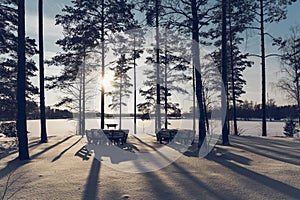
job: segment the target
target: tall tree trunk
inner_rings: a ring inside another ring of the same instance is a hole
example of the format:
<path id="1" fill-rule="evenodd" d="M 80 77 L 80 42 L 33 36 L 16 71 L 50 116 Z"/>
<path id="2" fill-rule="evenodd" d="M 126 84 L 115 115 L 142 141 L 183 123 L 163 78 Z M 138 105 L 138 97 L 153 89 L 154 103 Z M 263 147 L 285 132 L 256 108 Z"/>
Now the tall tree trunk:
<path id="1" fill-rule="evenodd" d="M 83 84 L 82 85 L 83 79 L 82 72 L 83 70 L 81 66 L 79 69 L 79 95 L 78 99 L 79 103 L 78 114 L 78 125 L 79 125 L 78 129 L 79 133 L 77 134 L 81 135 L 83 134 L 82 131 L 82 92 L 83 86 L 82 88 Z"/>
<path id="2" fill-rule="evenodd" d="M 191 0 L 192 12 L 193 21 L 192 38 L 193 42 L 192 46 L 193 60 L 193 64 L 195 69 L 196 87 L 196 93 L 199 112 L 200 117 L 199 122 L 199 140 L 198 147 L 200 148 L 204 142 L 206 145 L 206 133 L 205 118 L 203 100 L 203 86 L 201 74 L 200 63 L 200 58 L 199 37 L 199 21 L 197 7 L 197 1 L 195 0 Z"/>
<path id="3" fill-rule="evenodd" d="M 168 90 L 167 86 L 168 88 L 167 80 L 168 82 L 167 73 L 168 62 L 167 45 L 167 34 L 164 35 L 165 39 L 165 66 L 164 79 L 165 85 L 164 83 L 165 91 L 165 98 L 164 96 L 165 103 L 164 101 L 165 106 L 164 108 L 165 114 L 164 112 L 165 116 L 165 129 L 169 128 L 168 127 L 168 112 L 167 114 L 168 108 Z"/>
<path id="4" fill-rule="evenodd" d="M 26 44 L 25 39 L 25 5 L 24 0 L 19 0 L 18 3 L 18 63 L 17 86 L 17 105 L 18 109 L 17 114 L 17 129 L 19 152 L 19 159 L 24 160 L 29 160 L 28 141 L 27 133 L 26 114 L 26 97 L 25 93 L 26 89 L 26 69 L 25 71 L 26 66 L 25 49 Z"/>
<path id="5" fill-rule="evenodd" d="M 298 67 L 296 62 L 294 67 L 295 75 L 295 81 L 294 79 L 296 86 L 296 95 L 297 109 L 298 123 L 299 128 L 300 126 L 300 85 L 299 81 L 300 71 L 300 66 L 299 65 Z M 299 47 L 300 49 L 300 38 L 297 43 L 297 40 L 294 40 L 293 55 L 293 60 L 296 61 L 297 59 L 297 54 L 299 54 L 300 53 L 298 49 Z"/>
<path id="6" fill-rule="evenodd" d="M 207 108 L 207 104 L 206 97 L 204 89 L 203 90 L 203 96 L 204 110 L 205 117 L 206 127 L 207 132 L 209 135 L 209 122 Z"/>
<path id="7" fill-rule="evenodd" d="M 134 66 L 134 134 L 138 133 L 137 132 L 136 127 L 137 129 L 137 93 L 136 89 L 137 91 L 136 83 L 137 85 L 136 80 L 136 55 L 137 57 L 136 52 L 136 38 L 134 34 L 134 50 L 133 54 L 134 53 L 133 57 L 134 59 L 134 64 L 133 62 Z"/>
<path id="8" fill-rule="evenodd" d="M 297 92 L 296 90 L 297 106 L 298 123 L 299 127 L 300 127 L 300 87 L 299 80 L 300 72 L 298 72 L 300 67 L 299 65 L 299 67 L 295 66 L 295 70 L 296 78 L 295 76 L 296 88 Z M 296 58 L 295 59 L 296 61 Z"/>
<path id="9" fill-rule="evenodd" d="M 119 111 L 119 130 L 123 129 L 122 128 L 122 92 L 123 76 L 123 63 L 121 66 L 120 81 L 120 86 L 119 101 L 120 106 Z M 124 58 L 125 60 L 125 56 L 124 54 Z"/>
<path id="10" fill-rule="evenodd" d="M 192 77 L 193 81 L 193 130 L 195 134 L 196 132 L 196 92 L 195 77 L 195 66 L 193 66 L 192 73 L 193 73 Z"/>
<path id="11" fill-rule="evenodd" d="M 299 80 L 300 72 L 298 72 L 298 68 L 296 68 L 296 81 L 297 97 L 297 106 L 298 120 L 298 124 L 300 128 L 300 87 Z M 300 69 L 300 66 L 299 67 Z"/>
<path id="12" fill-rule="evenodd" d="M 265 48 L 264 22 L 264 9 L 263 0 L 260 0 L 260 19 L 261 43 L 261 50 L 262 68 L 262 136 L 267 136 L 266 117 L 266 80 L 265 61 Z"/>
<path id="13" fill-rule="evenodd" d="M 45 106 L 45 95 L 44 76 L 44 49 L 43 38 L 44 40 L 43 33 L 43 0 L 39 0 L 39 45 L 39 63 L 40 71 L 39 69 L 40 83 L 40 113 L 41 133 L 41 143 L 46 143 L 47 141 L 46 123 Z"/>
<path id="14" fill-rule="evenodd" d="M 156 128 L 155 132 L 158 132 L 161 128 L 161 114 L 160 89 L 160 52 L 159 47 L 160 49 L 159 40 L 159 20 L 160 4 L 160 0 L 156 0 L 155 4 L 156 16 L 156 82 L 156 91 L 157 95 L 156 100 Z"/>
<path id="15" fill-rule="evenodd" d="M 86 122 L 85 118 L 86 110 L 85 112 L 86 108 L 86 50 L 84 46 L 83 64 L 82 73 L 82 122 L 81 129 L 82 127 L 81 133 L 82 137 L 84 136 L 85 132 L 85 120 Z"/>
<path id="16" fill-rule="evenodd" d="M 227 2 L 226 0 L 222 0 L 222 79 L 224 86 L 224 90 L 222 90 L 222 96 L 221 94 L 222 102 L 222 108 L 224 120 L 222 123 L 223 124 L 222 133 L 222 144 L 225 145 L 229 145 L 229 139 L 228 134 L 229 136 L 228 123 L 228 117 L 227 98 L 227 93 L 228 95 L 227 88 L 228 90 L 227 84 L 228 86 L 227 77 L 227 51 L 227 27 L 226 23 L 227 19 L 226 17 L 227 7 Z"/>
<path id="17" fill-rule="evenodd" d="M 233 120 L 234 126 L 233 124 L 234 131 L 234 135 L 238 135 L 237 120 L 236 102 L 235 84 L 234 77 L 234 68 L 235 64 L 233 58 L 233 38 L 232 23 L 231 6 L 231 0 L 229 0 L 229 25 L 230 31 L 229 29 L 230 39 L 230 58 L 231 72 L 231 76 L 232 94 L 233 112 Z"/>
<path id="18" fill-rule="evenodd" d="M 234 74 L 234 66 L 232 63 L 231 67 L 232 83 L 232 90 L 233 100 L 232 98 L 233 106 L 233 120 L 234 124 L 233 125 L 234 131 L 234 135 L 238 135 L 238 131 L 237 118 L 236 100 L 235 85 L 233 78 Z M 231 56 L 231 61 L 233 61 L 232 54 Z"/>
<path id="19" fill-rule="evenodd" d="M 104 19 L 104 0 L 102 0 L 102 5 L 101 10 L 102 8 L 101 19 L 101 45 L 102 53 L 101 51 L 102 57 L 102 78 L 101 95 L 101 129 L 105 129 L 104 128 L 105 121 L 104 123 L 105 117 L 105 108 L 104 110 L 105 102 L 105 96 L 104 98 L 105 92 L 105 88 L 103 83 L 105 72 L 105 43 L 104 45 L 105 40 L 104 38 L 105 34 L 104 29 L 105 29 L 104 24 L 105 23 Z"/>

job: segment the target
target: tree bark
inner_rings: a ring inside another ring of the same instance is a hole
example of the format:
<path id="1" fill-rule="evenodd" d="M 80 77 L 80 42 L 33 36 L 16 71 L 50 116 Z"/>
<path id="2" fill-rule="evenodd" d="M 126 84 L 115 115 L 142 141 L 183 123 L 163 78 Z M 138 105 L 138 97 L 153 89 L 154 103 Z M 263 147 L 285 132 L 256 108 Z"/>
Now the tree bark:
<path id="1" fill-rule="evenodd" d="M 195 76 L 195 68 L 194 65 L 192 70 L 193 76 L 192 75 L 193 82 L 193 130 L 195 134 L 196 132 L 196 91 Z"/>
<path id="2" fill-rule="evenodd" d="M 102 53 L 101 51 L 102 57 L 102 78 L 101 95 L 101 129 L 104 129 L 105 119 L 105 108 L 104 110 L 105 102 L 105 88 L 103 83 L 105 72 L 105 46 L 104 41 L 105 43 L 104 34 L 105 36 L 104 23 L 105 23 L 104 19 L 104 0 L 102 0 L 101 15 L 101 45 Z"/>
<path id="3" fill-rule="evenodd" d="M 196 87 L 196 93 L 199 112 L 200 117 L 199 122 L 199 139 L 198 148 L 200 148 L 205 141 L 206 139 L 206 135 L 205 118 L 203 100 L 203 86 L 201 74 L 200 63 L 200 58 L 199 37 L 199 20 L 197 8 L 197 2 L 196 0 L 192 0 L 191 2 L 192 10 L 193 23 L 192 34 L 192 38 L 193 42 L 192 46 L 193 60 L 193 64 L 195 69 Z"/>
<path id="4" fill-rule="evenodd" d="M 231 9 L 231 0 L 229 0 L 229 5 L 230 9 L 229 14 L 229 22 L 230 32 L 229 30 L 230 38 L 230 55 L 231 73 L 231 78 L 232 90 L 232 94 L 233 112 L 233 120 L 234 126 L 233 124 L 234 131 L 234 135 L 238 135 L 237 120 L 236 102 L 235 84 L 234 77 L 234 68 L 235 64 L 233 60 L 233 38 L 232 23 L 231 18 L 232 20 Z"/>
<path id="5" fill-rule="evenodd" d="M 161 128 L 161 113 L 160 90 L 160 52 L 159 47 L 160 49 L 159 40 L 159 14 L 160 4 L 159 0 L 156 0 L 155 4 L 156 14 L 156 82 L 157 80 L 156 87 L 156 91 L 157 95 L 156 100 L 156 128 L 155 132 L 158 132 Z"/>
<path id="6" fill-rule="evenodd" d="M 300 73 L 299 71 L 298 73 L 300 66 L 298 67 L 296 67 L 296 78 L 295 82 L 296 81 L 297 97 L 297 104 L 298 120 L 298 124 L 300 128 L 300 88 L 299 79 Z"/>
<path id="7" fill-rule="evenodd" d="M 47 143 L 46 121 L 45 108 L 45 95 L 44 76 L 44 48 L 43 39 L 44 41 L 43 32 L 43 0 L 39 0 L 39 45 L 39 63 L 40 71 L 39 69 L 40 87 L 40 113 L 41 133 L 41 143 Z"/>
<path id="8" fill-rule="evenodd" d="M 262 136 L 267 136 L 266 117 L 266 80 L 265 61 L 265 48 L 264 22 L 264 11 L 263 0 L 260 0 L 260 28 L 261 34 L 260 32 L 261 38 L 261 50 L 262 68 Z"/>
<path id="9" fill-rule="evenodd" d="M 123 60 L 122 60 L 121 64 L 120 77 L 120 85 L 119 102 L 120 106 L 119 111 L 119 130 L 123 129 L 122 128 L 122 92 L 123 76 Z M 124 56 L 124 60 L 125 60 L 125 54 Z M 121 59 L 123 59 L 122 56 L 121 55 Z"/>
<path id="10" fill-rule="evenodd" d="M 137 93 L 136 89 L 137 91 L 136 83 L 137 85 L 136 78 L 136 38 L 134 34 L 134 52 L 132 53 L 134 53 L 133 57 L 134 61 L 133 65 L 134 63 L 134 134 L 138 133 L 137 132 L 136 128 L 137 126 Z"/>
<path id="11" fill-rule="evenodd" d="M 86 117 L 85 119 L 86 109 L 86 50 L 84 46 L 83 62 L 82 75 L 82 123 L 81 128 L 82 128 L 81 132 L 82 138 L 85 134 L 85 125 Z"/>
<path id="12" fill-rule="evenodd" d="M 25 5 L 24 0 L 19 0 L 18 3 L 18 63 L 17 86 L 17 105 L 18 109 L 17 116 L 17 128 L 19 152 L 19 160 L 29 160 L 28 141 L 27 133 L 26 114 L 26 97 L 25 93 L 26 89 L 26 72 L 25 67 L 26 69 L 25 46 L 26 46 L 25 41 Z"/>
<path id="13" fill-rule="evenodd" d="M 207 109 L 207 104 L 205 91 L 203 91 L 203 97 L 204 111 L 206 125 L 206 129 L 208 134 L 210 133 L 209 130 L 209 121 Z"/>
<path id="14" fill-rule="evenodd" d="M 228 89 L 227 84 L 228 86 L 227 77 L 227 51 L 227 14 L 226 16 L 227 8 L 227 2 L 226 0 L 222 0 L 222 79 L 224 86 L 224 90 L 222 90 L 222 94 L 221 96 L 222 100 L 221 105 L 222 103 L 222 114 L 224 119 L 223 120 L 222 125 L 223 123 L 222 134 L 222 144 L 225 145 L 229 145 L 229 139 L 228 134 L 229 136 L 228 123 L 228 117 L 227 98 L 228 94 L 227 89 Z"/>
<path id="15" fill-rule="evenodd" d="M 78 127 L 79 133 L 77 134 L 81 135 L 83 134 L 82 131 L 82 92 L 83 86 L 82 88 L 83 83 L 82 85 L 83 80 L 82 73 L 83 69 L 82 71 L 82 67 L 80 67 L 79 70 L 79 79 L 80 77 L 79 82 L 79 95 L 78 100 L 79 104 L 78 113 L 78 121 L 79 129 Z"/>
<path id="16" fill-rule="evenodd" d="M 164 107 L 165 122 L 164 124 L 166 130 L 168 127 L 168 112 L 167 114 L 168 108 L 168 83 L 167 85 L 168 78 L 167 74 L 168 70 L 167 69 L 168 65 L 168 61 L 167 44 L 168 41 L 167 38 L 168 37 L 166 31 L 164 35 L 165 45 L 165 60 L 164 67 L 165 65 L 164 72 L 164 85 L 165 89 L 164 93 L 166 94 L 164 96 L 165 100 L 164 98 L 165 103 L 164 101 L 165 106 Z"/>

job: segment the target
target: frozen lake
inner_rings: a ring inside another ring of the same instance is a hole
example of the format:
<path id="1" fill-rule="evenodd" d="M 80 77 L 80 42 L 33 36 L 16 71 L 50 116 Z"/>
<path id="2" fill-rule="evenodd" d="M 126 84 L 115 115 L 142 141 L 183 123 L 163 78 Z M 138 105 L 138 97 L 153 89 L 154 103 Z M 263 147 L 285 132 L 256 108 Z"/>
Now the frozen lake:
<path id="1" fill-rule="evenodd" d="M 47 132 L 49 136 L 60 135 L 71 135 L 76 133 L 77 125 L 76 120 L 70 119 L 59 119 L 55 120 L 51 119 L 52 120 L 47 120 Z M 261 121 L 238 121 L 238 129 L 241 135 L 261 136 Z M 147 120 L 143 121 L 139 119 L 137 121 L 137 134 L 141 136 L 144 135 L 154 135 L 154 120 Z M 284 122 L 267 122 L 267 126 L 268 136 L 284 136 L 283 132 Z M 167 128 L 188 129 L 193 129 L 193 120 L 189 119 L 179 119 L 175 120 L 168 120 L 172 124 Z M 28 120 L 27 124 L 30 137 L 31 136 L 39 136 L 40 132 L 40 120 Z M 133 118 L 124 118 L 122 121 L 122 129 L 129 129 L 129 133 L 133 134 Z M 86 119 L 86 129 L 96 128 L 100 128 L 100 120 L 92 119 Z M 105 123 L 119 123 L 118 119 L 106 119 Z M 220 134 L 220 124 L 218 123 L 219 127 L 215 127 L 215 134 Z"/>

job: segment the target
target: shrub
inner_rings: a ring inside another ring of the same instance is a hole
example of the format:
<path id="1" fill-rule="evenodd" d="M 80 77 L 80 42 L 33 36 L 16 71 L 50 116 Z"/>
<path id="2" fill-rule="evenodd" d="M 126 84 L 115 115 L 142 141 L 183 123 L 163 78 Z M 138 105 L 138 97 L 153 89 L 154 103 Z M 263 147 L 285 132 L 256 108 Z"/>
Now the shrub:
<path id="1" fill-rule="evenodd" d="M 288 137 L 292 137 L 299 132 L 299 131 L 296 126 L 296 122 L 292 119 L 288 119 L 290 120 L 286 121 L 284 128 L 284 134 Z"/>
<path id="2" fill-rule="evenodd" d="M 8 137 L 16 137 L 17 135 L 16 127 L 16 123 L 14 122 L 3 122 L 5 123 L 1 123 L 0 126 L 0 133 L 2 133 Z"/>

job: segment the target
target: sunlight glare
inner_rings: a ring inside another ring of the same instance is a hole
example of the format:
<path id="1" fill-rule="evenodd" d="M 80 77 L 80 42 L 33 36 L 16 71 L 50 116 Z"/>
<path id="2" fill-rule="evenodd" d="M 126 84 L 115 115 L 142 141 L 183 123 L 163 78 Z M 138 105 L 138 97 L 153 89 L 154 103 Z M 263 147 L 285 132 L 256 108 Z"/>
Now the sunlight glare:
<path id="1" fill-rule="evenodd" d="M 108 90 L 112 88 L 112 82 L 114 77 L 113 74 L 109 73 L 105 74 L 102 84 L 104 85 L 104 89 L 107 90 Z"/>

